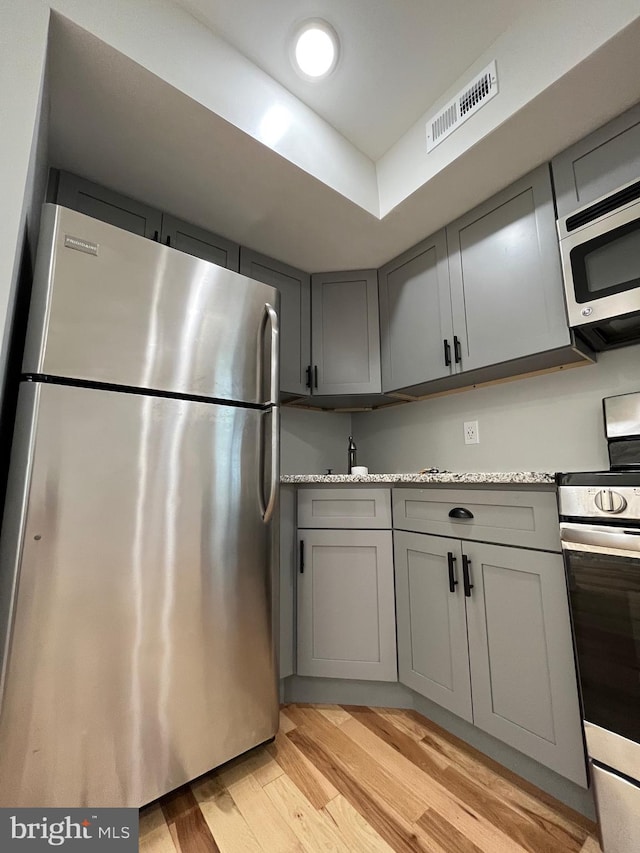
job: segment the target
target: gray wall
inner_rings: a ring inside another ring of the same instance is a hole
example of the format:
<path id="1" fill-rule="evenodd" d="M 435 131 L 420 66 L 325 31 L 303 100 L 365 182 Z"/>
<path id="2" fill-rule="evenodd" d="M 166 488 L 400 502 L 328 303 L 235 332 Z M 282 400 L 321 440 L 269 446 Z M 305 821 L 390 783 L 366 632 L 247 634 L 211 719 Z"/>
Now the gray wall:
<path id="1" fill-rule="evenodd" d="M 375 412 L 352 414 L 353 434 L 359 451 L 357 460 L 374 472 L 411 472 L 430 465 L 457 471 L 597 470 L 608 467 L 606 443 L 603 436 L 601 399 L 606 396 L 640 390 L 640 345 L 600 354 L 596 364 L 426 400 Z M 478 445 L 463 445 L 463 422 L 478 420 L 480 441 Z"/>
<path id="2" fill-rule="evenodd" d="M 325 474 L 327 468 L 332 468 L 334 473 L 346 473 L 348 437 L 351 433 L 351 414 L 298 410 L 286 407 L 282 410 L 281 433 L 281 471 L 286 474 L 309 473 Z"/>

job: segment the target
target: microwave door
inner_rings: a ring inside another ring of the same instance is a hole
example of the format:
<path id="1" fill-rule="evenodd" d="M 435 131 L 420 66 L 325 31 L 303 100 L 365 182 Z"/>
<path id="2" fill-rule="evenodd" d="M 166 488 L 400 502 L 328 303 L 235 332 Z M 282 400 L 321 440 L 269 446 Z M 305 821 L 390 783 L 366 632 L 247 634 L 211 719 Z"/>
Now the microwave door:
<path id="1" fill-rule="evenodd" d="M 640 316 L 630 322 L 626 319 L 640 314 L 640 201 L 601 217 L 567 233 L 567 225 L 577 214 L 560 221 L 557 226 L 561 235 L 560 245 L 569 323 L 573 327 L 587 327 L 614 319 L 624 320 L 617 329 L 613 326 L 602 334 L 611 336 L 611 345 L 636 339 L 640 333 Z"/>

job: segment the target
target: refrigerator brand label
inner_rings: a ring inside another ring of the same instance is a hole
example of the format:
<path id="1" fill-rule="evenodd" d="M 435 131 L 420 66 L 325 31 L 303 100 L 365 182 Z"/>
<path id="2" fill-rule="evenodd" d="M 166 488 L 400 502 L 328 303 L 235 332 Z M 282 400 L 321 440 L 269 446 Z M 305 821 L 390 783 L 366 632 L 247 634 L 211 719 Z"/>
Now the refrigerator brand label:
<path id="1" fill-rule="evenodd" d="M 89 853 L 94 850 L 98 853 L 138 853 L 138 837 L 139 831 L 138 810 L 134 808 L 67 809 L 33 808 L 15 809 L 1 808 L 0 813 L 0 850 L 23 851 L 27 853 L 57 849 Z"/>
<path id="2" fill-rule="evenodd" d="M 92 255 L 98 255 L 98 244 L 91 242 L 69 235 L 65 235 L 64 246 L 70 248 Z"/>

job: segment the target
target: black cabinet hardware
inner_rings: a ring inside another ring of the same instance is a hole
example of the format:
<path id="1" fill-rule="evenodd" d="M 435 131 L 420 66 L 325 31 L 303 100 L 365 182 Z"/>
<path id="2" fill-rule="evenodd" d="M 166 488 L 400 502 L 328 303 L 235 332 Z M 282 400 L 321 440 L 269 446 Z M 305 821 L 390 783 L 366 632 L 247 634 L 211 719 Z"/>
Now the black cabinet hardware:
<path id="1" fill-rule="evenodd" d="M 314 366 L 314 386 L 316 390 L 318 387 L 318 370 L 317 366 Z"/>
<path id="2" fill-rule="evenodd" d="M 474 517 L 472 512 L 465 508 L 461 507 L 455 507 L 450 510 L 448 514 L 450 518 L 459 519 L 473 519 Z"/>
<path id="3" fill-rule="evenodd" d="M 155 242 L 159 242 L 159 234 L 158 230 L 155 230 L 154 233 L 153 239 Z"/>
<path id="4" fill-rule="evenodd" d="M 310 364 L 306 369 L 306 381 L 305 386 L 310 389 L 312 388 L 312 384 L 311 375 L 312 368 Z"/>
<path id="5" fill-rule="evenodd" d="M 304 541 L 300 539 L 299 548 L 300 546 L 299 563 L 299 569 L 300 573 L 304 573 Z"/>
<path id="6" fill-rule="evenodd" d="M 464 593 L 466 597 L 471 597 L 471 591 L 474 586 L 470 581 L 470 576 L 469 569 L 471 565 L 471 561 L 464 553 L 462 556 L 463 580 Z"/>
<path id="7" fill-rule="evenodd" d="M 454 336 L 454 348 L 455 362 L 459 364 L 462 360 L 461 355 L 461 350 L 460 341 L 457 336 Z"/>
<path id="8" fill-rule="evenodd" d="M 171 245 L 170 239 L 171 241 L 170 235 L 167 235 L 166 240 L 166 244 L 169 248 Z"/>
<path id="9" fill-rule="evenodd" d="M 451 366 L 451 350 L 450 345 L 447 339 L 444 339 L 443 344 L 444 342 L 444 352 L 445 366 Z"/>
<path id="10" fill-rule="evenodd" d="M 452 552 L 448 552 L 447 555 L 448 563 L 449 585 L 450 592 L 453 593 L 455 592 L 455 586 L 457 586 L 458 582 L 455 578 L 454 569 L 454 565 L 456 562 L 456 558 Z"/>

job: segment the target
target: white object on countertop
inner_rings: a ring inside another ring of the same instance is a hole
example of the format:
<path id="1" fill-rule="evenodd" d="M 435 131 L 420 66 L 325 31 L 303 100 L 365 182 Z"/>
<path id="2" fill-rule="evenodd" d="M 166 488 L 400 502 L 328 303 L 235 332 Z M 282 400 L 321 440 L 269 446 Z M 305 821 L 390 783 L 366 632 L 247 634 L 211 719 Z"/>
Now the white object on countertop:
<path id="1" fill-rule="evenodd" d="M 368 475 L 369 472 L 367 467 L 363 466 L 353 466 L 351 472 L 352 475 L 357 476 L 361 476 Z"/>

